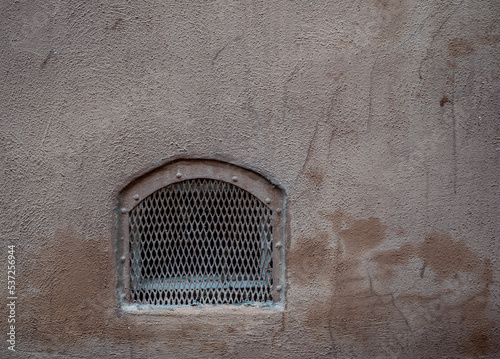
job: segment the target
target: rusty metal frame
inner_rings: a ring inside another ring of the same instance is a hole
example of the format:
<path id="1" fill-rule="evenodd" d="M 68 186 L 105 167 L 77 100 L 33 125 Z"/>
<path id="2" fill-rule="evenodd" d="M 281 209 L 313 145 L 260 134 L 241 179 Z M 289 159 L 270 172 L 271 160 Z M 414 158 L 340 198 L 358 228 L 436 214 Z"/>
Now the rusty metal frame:
<path id="1" fill-rule="evenodd" d="M 158 190 L 171 184 L 191 179 L 198 179 L 203 178 L 224 181 L 232 184 L 250 193 L 269 207 L 272 211 L 271 223 L 273 228 L 272 238 L 273 246 L 272 256 L 273 264 L 272 276 L 273 280 L 271 295 L 274 304 L 283 304 L 285 293 L 285 215 L 285 192 L 277 185 L 271 182 L 263 176 L 253 171 L 228 163 L 215 160 L 192 159 L 181 159 L 162 166 L 136 179 L 121 191 L 119 195 L 118 218 L 117 264 L 118 270 L 118 287 L 119 301 L 123 307 L 131 305 L 130 300 L 130 268 L 129 237 L 129 212 L 142 200 Z"/>

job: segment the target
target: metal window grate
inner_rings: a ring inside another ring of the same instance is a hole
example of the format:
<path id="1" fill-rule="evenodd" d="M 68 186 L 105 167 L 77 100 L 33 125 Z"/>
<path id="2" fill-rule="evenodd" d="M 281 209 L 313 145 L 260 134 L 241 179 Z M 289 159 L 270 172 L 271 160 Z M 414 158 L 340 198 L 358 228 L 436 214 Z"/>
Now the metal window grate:
<path id="1" fill-rule="evenodd" d="M 272 210 L 265 204 L 249 192 L 232 184 L 219 180 L 199 178 L 174 183 L 160 189 L 149 195 L 129 212 L 130 296 L 132 302 L 140 304 L 165 305 L 227 304 L 271 301 L 273 263 L 272 258 Z"/>

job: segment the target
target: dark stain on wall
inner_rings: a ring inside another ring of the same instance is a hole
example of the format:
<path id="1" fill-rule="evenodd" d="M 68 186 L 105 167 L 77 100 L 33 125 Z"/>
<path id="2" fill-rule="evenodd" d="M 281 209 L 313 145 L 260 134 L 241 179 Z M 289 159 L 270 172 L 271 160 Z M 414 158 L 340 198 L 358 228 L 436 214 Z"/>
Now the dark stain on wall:
<path id="1" fill-rule="evenodd" d="M 318 186 L 322 184 L 324 180 L 324 174 L 321 170 L 315 169 L 311 169 L 306 172 L 305 171 L 305 175 L 314 183 L 314 185 Z"/>
<path id="2" fill-rule="evenodd" d="M 200 347 L 200 351 L 207 353 L 210 353 L 216 357 L 218 357 L 225 356 L 228 352 L 228 344 L 226 343 L 210 342 L 204 342 Z"/>
<path id="3" fill-rule="evenodd" d="M 394 249 L 383 251 L 378 252 L 372 255 L 373 260 L 377 263 L 377 275 L 381 277 L 383 281 L 388 281 L 392 279 L 398 266 L 402 266 L 407 264 L 410 258 L 414 256 L 413 246 L 409 243 L 405 243 L 398 249 Z M 420 273 L 422 274 L 426 273 L 421 271 Z"/>
<path id="4" fill-rule="evenodd" d="M 289 254 L 290 274 L 293 278 L 293 280 L 300 284 L 308 284 L 321 281 L 326 277 L 327 279 L 331 274 L 331 264 L 332 262 L 331 251 L 328 247 L 330 243 L 330 238 L 327 232 L 320 232 L 315 239 L 302 238 L 297 240 L 297 247 Z"/>
<path id="5" fill-rule="evenodd" d="M 443 95 L 443 96 L 440 101 L 440 103 L 439 101 L 441 107 L 442 107 L 447 103 L 451 103 L 451 102 L 446 95 Z"/>
<path id="6" fill-rule="evenodd" d="M 436 274 L 436 280 L 442 280 L 449 277 L 459 271 L 466 272 L 470 272 L 480 268 L 480 261 L 477 255 L 473 252 L 462 242 L 457 242 L 453 241 L 450 235 L 441 233 L 432 233 L 417 247 L 416 252 L 417 256 L 427 263 L 427 264 Z"/>
<path id="7" fill-rule="evenodd" d="M 30 319 L 31 323 L 30 328 L 36 328 L 31 335 L 46 344 L 48 349 L 60 349 L 65 345 L 73 345 L 82 340 L 98 335 L 103 335 L 106 325 L 106 310 L 115 306 L 111 281 L 112 271 L 109 253 L 102 251 L 102 246 L 97 242 L 92 242 L 87 240 L 73 229 L 68 227 L 57 230 L 53 239 L 46 242 L 36 259 L 34 266 L 29 269 L 29 276 L 32 286 L 40 288 L 40 293 L 30 299 L 37 303 L 36 312 Z"/>
<path id="8" fill-rule="evenodd" d="M 332 222 L 332 233 L 318 231 L 316 237 L 299 239 L 296 247 L 292 249 L 289 260 L 293 283 L 300 284 L 329 283 L 329 295 L 326 300 L 320 298 L 310 305 L 299 305 L 305 314 L 304 325 L 319 332 L 317 340 L 330 340 L 335 350 L 345 350 L 353 341 L 364 347 L 367 356 L 377 348 L 387 355 L 408 356 L 416 348 L 426 355 L 445 356 L 459 352 L 469 356 L 489 355 L 500 351 L 500 340 L 493 330 L 494 324 L 489 318 L 489 285 L 493 283 L 491 262 L 480 258 L 461 241 L 454 241 L 449 234 L 437 232 L 431 233 L 420 243 L 405 243 L 398 249 L 378 250 L 379 245 L 385 240 L 387 227 L 378 218 L 358 219 L 339 210 L 326 217 Z M 405 281 L 431 281 L 426 285 L 437 289 L 427 294 L 418 292 L 399 295 L 397 291 L 396 274 L 408 276 Z M 415 317 L 413 311 L 422 315 L 428 322 L 427 330 L 417 332 L 413 324 Z M 463 295 L 461 286 L 468 286 L 461 282 L 470 277 L 475 282 L 465 299 L 456 300 L 457 296 Z M 412 275 L 408 270 L 416 262 L 422 263 Z M 380 337 L 388 339 L 385 346 L 380 348 Z M 370 270 L 365 263 L 375 263 L 375 270 Z M 455 288 L 449 285 L 455 282 Z"/>
<path id="9" fill-rule="evenodd" d="M 333 231 L 337 234 L 347 252 L 352 253 L 363 253 L 376 247 L 385 239 L 385 234 L 386 226 L 381 223 L 380 219 L 371 217 L 367 219 L 357 219 L 352 216 L 337 211 L 326 217 L 331 221 Z"/>
<path id="10" fill-rule="evenodd" d="M 471 43 L 468 41 L 464 39 L 459 38 L 455 38 L 451 40 L 450 40 L 448 44 L 448 49 L 451 56 L 456 57 L 460 57 L 468 55 L 475 51 L 475 50 Z"/>
<path id="11" fill-rule="evenodd" d="M 123 313 L 117 306 L 115 290 L 115 270 L 111 265 L 112 261 L 110 253 L 104 249 L 106 241 L 90 241 L 70 226 L 58 230 L 53 239 L 47 240 L 30 269 L 26 269 L 25 275 L 30 278 L 30 286 L 40 288 L 39 293 L 26 298 L 25 303 L 33 307 L 29 312 L 29 320 L 21 324 L 23 334 L 35 343 L 39 343 L 41 352 L 66 354 L 78 351 L 79 347 L 92 340 L 126 343 L 130 346 L 131 357 L 141 357 L 155 353 L 152 343 L 162 346 L 167 345 L 173 357 L 181 357 L 187 343 L 196 348 L 207 357 L 234 357 L 238 346 L 244 345 L 248 332 L 256 333 L 255 340 L 270 344 L 272 335 L 280 332 L 282 325 L 282 315 L 277 311 L 270 320 L 269 314 L 261 314 L 259 318 L 252 317 L 252 321 L 248 315 L 232 316 L 235 320 L 228 320 L 227 313 L 223 314 L 209 311 L 202 315 L 187 314 L 170 316 L 141 315 Z M 105 345 L 101 349 L 101 354 L 105 355 Z M 266 326 L 262 327 L 264 318 Z"/>

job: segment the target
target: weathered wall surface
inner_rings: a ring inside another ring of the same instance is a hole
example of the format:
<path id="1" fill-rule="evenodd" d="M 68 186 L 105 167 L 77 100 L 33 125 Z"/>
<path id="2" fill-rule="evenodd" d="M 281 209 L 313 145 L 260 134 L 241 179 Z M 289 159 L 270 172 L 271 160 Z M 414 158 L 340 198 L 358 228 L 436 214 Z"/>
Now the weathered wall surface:
<path id="1" fill-rule="evenodd" d="M 500 356 L 500 248 L 500 112 L 499 1 L 415 1 L 405 0 L 351 1 L 115 1 L 3 1 L 0 7 L 2 81 L 0 116 L 2 206 L 0 255 L 7 257 L 7 244 L 17 244 L 17 352 L 11 355 L 3 338 L 1 357 L 42 358 L 194 357 L 261 358 L 463 358 Z M 285 311 L 264 311 L 253 308 L 216 308 L 183 310 L 157 316 L 123 314 L 117 309 L 114 249 L 117 193 L 136 176 L 181 155 L 221 158 L 268 174 L 282 184 L 288 194 L 287 304 Z M 7 285 L 6 273 L 0 276 L 2 294 Z M 7 329 L 6 319 L 2 319 L 2 332 Z"/>

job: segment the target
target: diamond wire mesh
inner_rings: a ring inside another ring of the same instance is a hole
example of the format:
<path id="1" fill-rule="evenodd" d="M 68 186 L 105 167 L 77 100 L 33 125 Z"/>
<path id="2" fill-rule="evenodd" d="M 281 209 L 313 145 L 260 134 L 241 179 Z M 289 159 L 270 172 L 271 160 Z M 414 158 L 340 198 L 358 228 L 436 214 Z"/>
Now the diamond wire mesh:
<path id="1" fill-rule="evenodd" d="M 209 179 L 194 179 L 175 183 L 157 190 L 132 209 L 129 215 L 130 249 L 130 286 L 131 302 L 141 304 L 164 305 L 227 304 L 271 301 L 272 273 L 272 240 L 271 209 L 250 193 L 230 183 Z"/>

